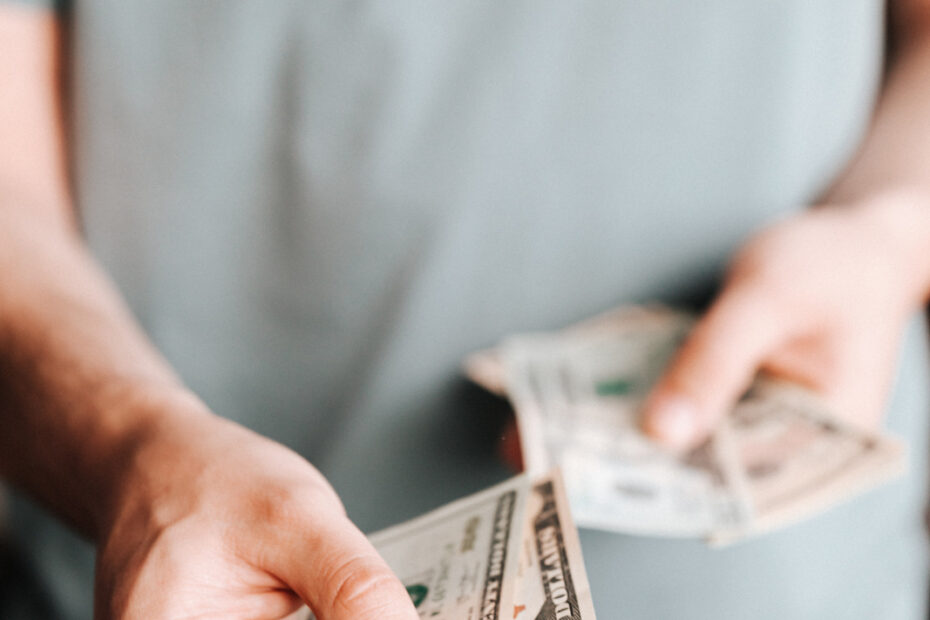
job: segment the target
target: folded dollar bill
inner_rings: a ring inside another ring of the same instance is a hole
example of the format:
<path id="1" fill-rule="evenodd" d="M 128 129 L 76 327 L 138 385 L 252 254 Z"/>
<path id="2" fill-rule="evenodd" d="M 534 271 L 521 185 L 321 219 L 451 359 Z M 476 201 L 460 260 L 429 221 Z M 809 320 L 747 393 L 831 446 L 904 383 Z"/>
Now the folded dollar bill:
<path id="1" fill-rule="evenodd" d="M 495 349 L 474 354 L 465 361 L 466 374 L 487 389 L 509 397 L 515 408 L 526 470 L 533 475 L 561 465 L 575 518 L 581 526 L 642 535 L 703 537 L 720 544 L 793 523 L 891 478 L 903 470 L 906 462 L 903 444 L 891 436 L 855 429 L 827 411 L 813 393 L 798 386 L 761 375 L 705 444 L 682 456 L 662 449 L 638 430 L 641 403 L 694 323 L 693 316 L 661 307 L 619 309 L 559 332 L 513 336 Z"/>
<path id="2" fill-rule="evenodd" d="M 371 536 L 370 540 L 404 584 L 421 618 L 442 620 L 594 620 L 595 616 L 576 528 L 571 517 L 561 477 L 556 470 L 534 480 L 523 475 Z M 296 618 L 313 619 L 312 615 L 305 609 Z"/>

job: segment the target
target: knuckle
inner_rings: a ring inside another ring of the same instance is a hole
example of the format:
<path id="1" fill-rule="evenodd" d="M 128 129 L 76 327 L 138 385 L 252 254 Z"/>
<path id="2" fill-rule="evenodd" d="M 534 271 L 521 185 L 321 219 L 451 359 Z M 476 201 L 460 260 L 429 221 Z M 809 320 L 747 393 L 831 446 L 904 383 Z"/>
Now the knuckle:
<path id="1" fill-rule="evenodd" d="M 311 513 L 329 508 L 341 510 L 341 505 L 332 493 L 327 492 L 328 488 L 312 483 L 276 484 L 264 487 L 253 497 L 254 507 L 260 520 L 282 526 L 294 527 L 304 524 Z"/>
<path id="2" fill-rule="evenodd" d="M 371 614 L 374 618 L 389 610 L 392 604 L 396 604 L 400 588 L 399 583 L 394 575 L 381 563 L 374 558 L 363 556 L 354 556 L 337 564 L 325 578 L 325 590 L 328 594 L 329 608 L 353 617 L 359 617 L 359 614 Z"/>
<path id="3" fill-rule="evenodd" d="M 296 522 L 302 513 L 306 512 L 306 505 L 305 493 L 288 486 L 275 485 L 261 489 L 254 499 L 255 508 L 262 520 L 276 524 L 285 525 Z"/>

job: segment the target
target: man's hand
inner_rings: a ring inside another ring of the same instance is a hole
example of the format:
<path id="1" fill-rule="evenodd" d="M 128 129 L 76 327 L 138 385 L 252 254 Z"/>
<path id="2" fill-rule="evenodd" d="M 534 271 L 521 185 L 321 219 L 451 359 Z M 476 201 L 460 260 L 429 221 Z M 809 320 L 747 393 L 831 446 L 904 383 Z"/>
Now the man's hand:
<path id="1" fill-rule="evenodd" d="M 280 445 L 212 415 L 195 412 L 181 424 L 166 425 L 145 442 L 123 479 L 113 515 L 105 526 L 98 557 L 96 584 L 96 619 L 284 618 L 306 601 L 320 620 L 417 620 L 417 614 L 406 591 L 362 533 L 348 519 L 337 496 L 321 475 L 301 457 Z"/>
<path id="2" fill-rule="evenodd" d="M 911 195 L 898 194 L 861 206 L 828 206 L 810 210 L 771 227 L 749 241 L 735 257 L 722 292 L 684 344 L 646 402 L 643 422 L 644 430 L 675 449 L 686 449 L 703 440 L 740 396 L 759 369 L 805 384 L 821 394 L 829 406 L 839 415 L 863 427 L 875 427 L 881 418 L 901 333 L 910 314 L 919 306 L 927 289 L 926 262 L 910 228 L 925 222 L 927 206 Z"/>
<path id="3" fill-rule="evenodd" d="M 405 590 L 358 529 L 348 520 L 335 493 L 316 470 L 290 450 L 212 415 L 190 395 L 142 333 L 116 291 L 89 256 L 78 233 L 68 191 L 59 74 L 63 46 L 55 14 L 49 11 L 4 4 L 0 9 L 0 336 L 0 475 L 54 511 L 99 544 L 95 617 L 155 620 L 178 618 L 282 618 L 306 601 L 321 620 L 414 620 L 418 617 Z"/>

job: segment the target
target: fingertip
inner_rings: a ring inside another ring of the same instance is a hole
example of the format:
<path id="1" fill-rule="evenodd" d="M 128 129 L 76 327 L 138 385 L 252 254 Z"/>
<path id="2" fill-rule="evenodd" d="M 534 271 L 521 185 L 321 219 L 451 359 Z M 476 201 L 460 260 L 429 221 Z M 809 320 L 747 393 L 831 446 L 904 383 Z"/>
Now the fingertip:
<path id="1" fill-rule="evenodd" d="M 646 405 L 642 419 L 642 427 L 645 433 L 664 445 L 675 450 L 683 450 L 695 444 L 700 438 L 701 431 L 699 423 L 699 414 L 695 405 L 687 397 L 676 395 L 660 395 L 653 398 Z"/>
<path id="2" fill-rule="evenodd" d="M 405 587 L 369 541 L 360 539 L 354 549 L 344 541 L 336 541 L 346 546 L 340 552 L 341 557 L 332 561 L 331 566 L 324 569 L 325 578 L 320 581 L 326 591 L 320 596 L 330 614 L 322 614 L 321 620 L 410 620 L 419 618 Z"/>

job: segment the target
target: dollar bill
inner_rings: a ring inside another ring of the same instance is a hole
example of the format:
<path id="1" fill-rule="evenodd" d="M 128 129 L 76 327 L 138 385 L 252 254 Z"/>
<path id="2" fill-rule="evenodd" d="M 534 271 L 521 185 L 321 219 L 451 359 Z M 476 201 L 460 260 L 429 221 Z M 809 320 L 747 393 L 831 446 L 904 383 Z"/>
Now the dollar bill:
<path id="1" fill-rule="evenodd" d="M 594 608 L 582 558 L 577 532 L 571 517 L 562 479 L 558 473 L 554 473 L 534 483 L 528 498 L 522 543 L 520 548 L 516 589 L 513 612 L 508 618 L 515 620 L 582 620 L 595 617 Z"/>
<path id="2" fill-rule="evenodd" d="M 480 352 L 466 360 L 466 373 L 480 383 L 508 396 L 515 406 L 526 468 L 533 475 L 556 465 L 562 466 L 574 515 L 580 526 L 653 536 L 703 536 L 720 545 L 800 520 L 892 477 L 904 469 L 904 446 L 894 438 L 845 425 L 829 413 L 808 390 L 761 376 L 705 444 L 686 455 L 671 454 L 640 433 L 638 423 L 642 401 L 695 321 L 690 315 L 663 308 L 626 308 L 603 315 L 560 332 L 511 337 L 496 349 Z"/>
<path id="3" fill-rule="evenodd" d="M 593 620 L 595 616 L 576 530 L 571 518 L 561 479 L 555 471 L 531 483 L 528 476 L 522 475 L 402 524 L 371 535 L 370 540 L 405 586 L 421 618 L 441 620 Z M 314 619 L 310 611 L 304 609 L 294 619 Z"/>
<path id="4" fill-rule="evenodd" d="M 716 438 L 683 459 L 661 448 L 638 431 L 639 405 L 690 327 L 691 320 L 668 312 L 647 322 L 641 316 L 630 322 L 626 313 L 590 322 L 585 328 L 565 334 L 526 336 L 509 339 L 501 350 L 507 389 L 517 411 L 525 465 L 530 475 L 537 475 L 558 464 L 563 468 L 575 517 L 581 526 L 648 535 L 673 536 L 700 536 L 719 529 L 736 530 L 749 519 L 747 500 L 733 480 L 733 468 L 726 465 L 729 452 L 723 449 L 724 440 Z"/>
<path id="5" fill-rule="evenodd" d="M 603 329 L 612 330 L 621 325 L 627 330 L 658 328 L 681 324 L 688 325 L 693 321 L 691 317 L 663 306 L 624 306 L 601 314 L 588 320 L 570 326 L 560 333 L 581 336 L 588 334 L 596 334 Z M 501 348 L 491 348 L 478 351 L 467 356 L 463 364 L 464 373 L 472 381 L 492 393 L 502 396 L 507 396 L 507 375 Z"/>
<path id="6" fill-rule="evenodd" d="M 831 414 L 810 392 L 789 383 L 761 376 L 723 422 L 733 436 L 740 483 L 748 495 L 752 511 L 752 520 L 728 531 L 724 529 L 712 533 L 711 543 L 725 544 L 750 535 L 755 535 L 802 520 L 903 473 L 907 467 L 906 449 L 903 442 L 889 435 L 864 431 Z"/>

